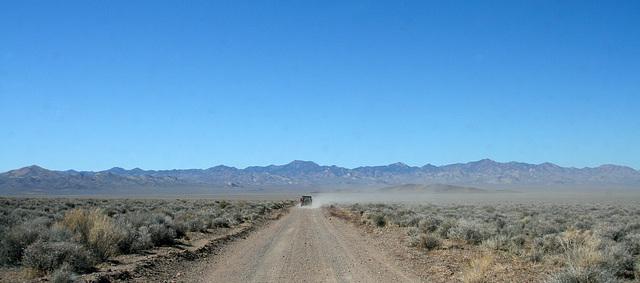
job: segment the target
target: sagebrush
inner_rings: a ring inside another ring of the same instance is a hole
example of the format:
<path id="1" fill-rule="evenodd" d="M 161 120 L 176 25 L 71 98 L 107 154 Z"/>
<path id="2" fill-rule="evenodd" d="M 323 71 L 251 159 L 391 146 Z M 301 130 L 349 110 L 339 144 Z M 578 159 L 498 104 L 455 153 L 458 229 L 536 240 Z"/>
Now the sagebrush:
<path id="1" fill-rule="evenodd" d="M 29 269 L 27 273 L 38 276 L 50 273 L 54 281 L 63 282 L 74 279 L 77 274 L 87 271 L 94 265 L 120 254 L 134 253 L 162 245 L 171 245 L 177 239 L 189 232 L 206 232 L 212 229 L 222 229 L 257 220 L 265 216 L 269 211 L 291 205 L 293 201 L 236 201 L 197 199 L 155 200 L 149 199 L 12 198 L 0 198 L 0 266 L 22 266 Z"/>

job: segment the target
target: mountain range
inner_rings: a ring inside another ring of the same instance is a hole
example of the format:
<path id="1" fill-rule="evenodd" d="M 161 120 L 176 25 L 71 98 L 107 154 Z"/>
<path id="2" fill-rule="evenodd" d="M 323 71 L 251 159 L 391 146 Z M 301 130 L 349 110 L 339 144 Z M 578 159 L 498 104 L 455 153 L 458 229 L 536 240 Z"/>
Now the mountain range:
<path id="1" fill-rule="evenodd" d="M 351 169 L 335 166 L 322 166 L 310 161 L 297 160 L 285 165 L 253 166 L 242 169 L 221 165 L 204 169 L 145 170 L 138 168 L 128 170 L 116 167 L 103 171 L 58 171 L 48 170 L 34 165 L 0 174 L 0 194 L 9 194 L 25 192 L 89 191 L 96 190 L 133 190 L 140 187 L 151 188 L 175 188 L 179 187 L 224 188 L 236 191 L 253 189 L 270 190 L 285 188 L 292 189 L 337 189 L 342 188 L 375 189 L 406 184 L 446 184 L 460 186 L 469 186 L 485 189 L 515 189 L 523 191 L 561 189 L 617 189 L 636 190 L 640 189 L 640 172 L 629 167 L 614 165 L 604 165 L 593 168 L 562 167 L 551 163 L 531 164 L 516 162 L 501 163 L 488 159 L 472 162 L 438 166 L 429 164 L 419 167 L 398 163 L 382 166 L 367 166 Z"/>

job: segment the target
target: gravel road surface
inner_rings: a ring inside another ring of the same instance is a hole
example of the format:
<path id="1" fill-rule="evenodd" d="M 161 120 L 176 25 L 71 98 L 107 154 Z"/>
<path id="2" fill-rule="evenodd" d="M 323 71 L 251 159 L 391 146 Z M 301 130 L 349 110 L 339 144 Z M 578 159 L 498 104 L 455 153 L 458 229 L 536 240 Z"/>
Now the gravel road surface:
<path id="1" fill-rule="evenodd" d="M 372 245 L 363 240 L 361 231 L 339 219 L 325 216 L 323 210 L 311 208 L 293 208 L 290 213 L 244 239 L 236 241 L 223 249 L 213 262 L 204 270 L 202 280 L 208 282 L 409 282 L 420 281 L 379 246 Z"/>

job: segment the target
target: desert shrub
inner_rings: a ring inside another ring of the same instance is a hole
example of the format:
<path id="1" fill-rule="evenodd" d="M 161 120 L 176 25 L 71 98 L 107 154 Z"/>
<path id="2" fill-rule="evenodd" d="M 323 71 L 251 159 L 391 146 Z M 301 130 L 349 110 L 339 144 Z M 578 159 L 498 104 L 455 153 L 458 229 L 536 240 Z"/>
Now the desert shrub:
<path id="1" fill-rule="evenodd" d="M 442 223 L 438 229 L 438 232 L 440 236 L 447 239 L 450 232 L 451 229 L 456 226 L 456 219 L 450 218 L 442 222 Z"/>
<path id="2" fill-rule="evenodd" d="M 74 271 L 83 271 L 88 269 L 93 262 L 93 258 L 90 252 L 81 245 L 69 242 L 48 242 L 38 241 L 29 246 L 24 252 L 23 265 L 41 274 L 47 274 L 62 266 L 66 263 Z"/>
<path id="3" fill-rule="evenodd" d="M 268 205 L 269 209 L 273 210 L 274 209 L 281 209 L 285 207 L 286 203 L 284 202 L 269 202 Z M 293 204 L 295 202 L 290 202 L 290 204 Z"/>
<path id="4" fill-rule="evenodd" d="M 211 220 L 211 226 L 214 227 L 222 227 L 226 228 L 230 227 L 230 221 L 229 223 L 228 219 L 219 217 Z"/>
<path id="5" fill-rule="evenodd" d="M 562 233 L 557 237 L 561 247 L 564 252 L 566 268 L 550 277 L 551 282 L 615 282 L 619 281 L 620 277 L 633 277 L 633 263 L 632 258 L 627 249 L 623 244 L 617 244 L 609 238 L 603 238 L 589 231 L 570 230 Z"/>
<path id="6" fill-rule="evenodd" d="M 373 222 L 375 226 L 380 227 L 384 227 L 387 225 L 387 221 L 383 215 L 379 214 L 374 214 L 370 216 L 371 221 Z"/>
<path id="7" fill-rule="evenodd" d="M 231 213 L 227 214 L 228 219 L 231 224 L 233 225 L 237 225 L 241 223 L 244 223 L 244 219 L 243 215 L 238 212 L 233 212 L 235 213 Z"/>
<path id="8" fill-rule="evenodd" d="M 487 239 L 481 243 L 481 244 L 484 249 L 491 250 L 506 250 L 509 242 L 509 238 L 503 235 L 496 235 Z"/>
<path id="9" fill-rule="evenodd" d="M 627 246 L 623 244 L 619 243 L 610 243 L 603 248 L 601 254 L 601 261 L 599 265 L 604 269 L 609 270 L 615 274 L 620 277 L 633 278 L 633 266 L 634 262 L 632 257 Z"/>
<path id="10" fill-rule="evenodd" d="M 120 250 L 126 253 L 135 252 L 157 246 L 167 244 L 171 244 L 178 235 L 178 227 L 170 216 L 162 213 L 153 213 L 137 211 L 132 213 L 124 215 L 120 215 L 116 221 L 116 225 L 121 232 L 122 238 L 119 243 Z"/>
<path id="11" fill-rule="evenodd" d="M 176 230 L 169 225 L 165 225 L 168 223 L 155 223 L 148 226 L 148 230 L 151 237 L 152 242 L 156 245 L 171 244 L 176 236 L 177 235 Z"/>
<path id="12" fill-rule="evenodd" d="M 135 229 L 131 223 L 124 222 L 122 218 L 116 218 L 114 222 L 115 222 L 116 229 L 120 235 L 119 240 L 117 243 L 118 250 L 122 253 L 128 254 L 137 251 L 132 249 L 133 244 L 136 240 L 137 235 Z"/>
<path id="13" fill-rule="evenodd" d="M 0 234 L 0 265 L 13 265 L 18 263 L 21 261 L 24 249 L 31 243 L 29 241 L 25 241 L 24 238 L 18 237 L 14 231 L 8 231 Z"/>
<path id="14" fill-rule="evenodd" d="M 469 221 L 464 219 L 460 219 L 456 224 L 456 225 L 449 230 L 449 238 L 462 240 L 472 244 L 480 244 L 484 240 L 490 237 L 491 235 L 490 231 L 481 223 L 474 221 Z"/>
<path id="15" fill-rule="evenodd" d="M 632 256 L 640 255 L 640 233 L 635 232 L 637 233 L 629 234 L 625 237 L 624 241 L 627 245 Z"/>
<path id="16" fill-rule="evenodd" d="M 61 267 L 57 269 L 52 273 L 51 274 L 49 278 L 52 283 L 72 283 L 77 281 L 78 277 L 76 273 L 70 265 L 66 262 L 64 263 L 63 263 Z"/>
<path id="17" fill-rule="evenodd" d="M 93 226 L 88 235 L 87 246 L 93 253 L 98 261 L 103 261 L 118 253 L 117 244 L 120 240 L 121 234 L 117 231 L 114 222 L 107 216 L 103 214 L 93 223 Z"/>
<path id="18" fill-rule="evenodd" d="M 252 221 L 253 221 L 259 218 L 261 216 L 257 213 L 253 212 L 248 212 L 245 217 L 245 220 Z"/>
<path id="19" fill-rule="evenodd" d="M 420 218 L 415 215 L 415 213 L 406 212 L 398 215 L 392 220 L 392 222 L 395 226 L 402 227 L 417 227 L 420 220 Z"/>
<path id="20" fill-rule="evenodd" d="M 561 229 L 557 226 L 549 222 L 544 221 L 546 222 L 540 223 L 536 226 L 536 227 L 534 231 L 534 235 L 538 237 L 541 237 L 545 235 L 551 234 L 555 234 L 561 232 Z"/>
<path id="21" fill-rule="evenodd" d="M 622 240 L 626 235 L 626 229 L 625 225 L 613 225 L 610 224 L 606 225 L 602 225 L 599 230 L 598 233 L 599 236 L 608 239 L 612 240 L 617 242 L 618 241 Z"/>
<path id="22" fill-rule="evenodd" d="M 387 225 L 419 228 L 407 230 L 409 244 L 420 247 L 419 239 L 423 232 L 437 233 L 440 237 L 475 244 L 481 243 L 483 250 L 500 250 L 521 256 L 533 262 L 537 262 L 562 268 L 553 278 L 570 280 L 587 276 L 596 277 L 605 280 L 630 279 L 638 274 L 640 257 L 640 208 L 634 200 L 627 203 L 604 200 L 595 202 L 572 199 L 558 202 L 514 202 L 485 204 L 453 203 L 431 204 L 392 203 L 382 204 L 368 203 L 335 205 L 362 216 L 362 224 L 377 226 L 375 221 L 381 218 L 388 221 Z"/>
<path id="23" fill-rule="evenodd" d="M 516 251 L 525 248 L 526 241 L 526 237 L 523 235 L 518 235 L 514 237 L 513 237 L 509 240 L 511 249 L 516 250 Z"/>
<path id="24" fill-rule="evenodd" d="M 546 253 L 557 253 L 561 251 L 561 245 L 558 239 L 559 239 L 558 235 L 553 234 L 549 234 L 542 237 L 534 238 L 533 243 L 533 248 L 539 251 Z"/>
<path id="25" fill-rule="evenodd" d="M 62 227 L 68 229 L 73 235 L 75 241 L 82 244 L 86 244 L 88 242 L 89 234 L 95 220 L 100 217 L 100 212 L 96 210 L 92 211 L 91 212 L 83 209 L 74 209 L 65 215 L 64 219 L 61 223 Z"/>
<path id="26" fill-rule="evenodd" d="M 530 253 L 526 254 L 526 259 L 527 259 L 532 262 L 538 263 L 543 261 L 544 255 L 544 253 L 540 251 L 531 251 Z"/>
<path id="27" fill-rule="evenodd" d="M 571 227 L 581 230 L 591 230 L 593 226 L 593 224 L 587 221 L 579 221 L 572 223 Z"/>
<path id="28" fill-rule="evenodd" d="M 218 203 L 218 204 L 221 209 L 225 209 L 226 207 L 230 205 L 230 203 L 228 201 L 224 200 L 223 200 Z"/>
<path id="29" fill-rule="evenodd" d="M 33 243 L 42 238 L 48 238 L 48 234 L 50 223 L 50 219 L 43 217 L 39 217 L 34 219 L 28 219 L 10 228 L 5 227 L 0 239 L 0 264 L 5 265 L 13 265 L 17 264 L 21 261 L 25 249 Z"/>
<path id="30" fill-rule="evenodd" d="M 442 222 L 442 221 L 443 220 L 432 217 L 426 217 L 418 222 L 418 227 L 425 232 L 435 232 L 438 228 Z"/>
<path id="31" fill-rule="evenodd" d="M 427 234 L 422 234 L 419 239 L 419 246 L 427 250 L 431 250 L 439 248 L 442 244 L 442 239 L 437 234 L 433 233 L 425 233 Z"/>
<path id="32" fill-rule="evenodd" d="M 71 241 L 71 240 L 74 236 L 72 232 L 61 224 L 61 222 L 55 222 L 50 228 L 48 232 L 48 241 L 58 242 L 67 241 Z"/>
<path id="33" fill-rule="evenodd" d="M 149 231 L 149 227 L 145 226 L 140 226 L 142 227 L 138 227 L 137 232 L 131 243 L 130 250 L 131 252 L 135 252 L 152 248 L 154 245 L 153 238 L 152 240 L 152 235 Z"/>
<path id="34" fill-rule="evenodd" d="M 206 232 L 207 229 L 211 227 L 211 220 L 206 219 L 204 216 L 200 215 L 196 216 L 195 215 L 187 219 L 176 223 L 176 230 L 180 230 L 184 232 L 189 231 Z"/>
<path id="35" fill-rule="evenodd" d="M 467 268 L 463 269 L 461 278 L 462 282 L 469 283 L 479 283 L 487 281 L 486 274 L 490 269 L 492 264 L 494 263 L 494 258 L 489 254 L 484 254 L 484 255 L 473 258 Z"/>
<path id="36" fill-rule="evenodd" d="M 589 266 L 591 267 L 579 268 L 570 268 L 554 273 L 545 281 L 551 283 L 594 283 L 609 282 L 613 283 L 622 281 L 614 276 L 616 275 L 612 271 L 603 269 L 595 266 Z"/>
<path id="37" fill-rule="evenodd" d="M 566 265 L 574 269 L 579 269 L 584 267 L 597 265 L 601 259 L 601 255 L 597 248 L 602 241 L 590 231 L 570 230 L 572 231 L 565 231 L 558 236 L 558 240 L 566 258 Z"/>
<path id="38" fill-rule="evenodd" d="M 37 241 L 41 251 L 44 243 L 73 243 L 81 246 L 92 255 L 95 263 L 118 253 L 129 253 L 151 248 L 158 245 L 169 244 L 189 231 L 205 232 L 210 228 L 230 227 L 236 224 L 259 219 L 273 209 L 282 208 L 293 203 L 289 201 L 271 202 L 241 202 L 222 201 L 224 209 L 219 206 L 220 201 L 199 199 L 201 200 L 102 199 L 27 198 L 0 198 L 0 265 L 24 265 L 25 251 Z"/>
<path id="39" fill-rule="evenodd" d="M 260 204 L 255 207 L 254 212 L 259 215 L 265 215 L 267 211 L 267 209 L 264 205 Z"/>
<path id="40" fill-rule="evenodd" d="M 62 227 L 68 229 L 72 234 L 75 241 L 85 246 L 92 251 L 96 259 L 101 262 L 118 253 L 118 243 L 122 235 L 120 234 L 111 218 L 97 209 L 89 211 L 82 209 L 75 209 L 65 215 L 64 219 L 61 223 Z"/>
<path id="41" fill-rule="evenodd" d="M 407 229 L 408 241 L 409 245 L 412 246 L 418 246 L 420 242 L 419 229 L 415 227 L 410 227 Z"/>
<path id="42" fill-rule="evenodd" d="M 519 235 L 526 234 L 523 224 L 519 222 L 514 221 L 510 221 L 500 229 L 500 233 L 508 237 L 513 237 Z"/>

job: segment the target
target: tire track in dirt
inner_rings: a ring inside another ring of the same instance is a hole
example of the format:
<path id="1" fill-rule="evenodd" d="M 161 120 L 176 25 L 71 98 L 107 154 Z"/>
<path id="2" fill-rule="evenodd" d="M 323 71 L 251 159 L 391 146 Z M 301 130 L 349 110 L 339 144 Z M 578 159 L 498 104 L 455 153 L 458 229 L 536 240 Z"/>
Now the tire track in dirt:
<path id="1" fill-rule="evenodd" d="M 279 220 L 250 235 L 245 239 L 237 241 L 224 248 L 212 265 L 206 268 L 204 280 L 210 282 L 389 282 L 398 281 L 405 282 L 418 281 L 409 271 L 396 264 L 395 260 L 379 249 L 363 240 L 359 230 L 338 219 L 326 217 L 321 209 L 293 208 L 290 212 Z"/>

